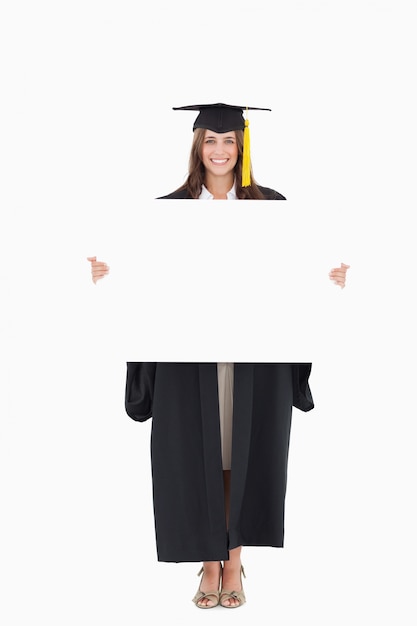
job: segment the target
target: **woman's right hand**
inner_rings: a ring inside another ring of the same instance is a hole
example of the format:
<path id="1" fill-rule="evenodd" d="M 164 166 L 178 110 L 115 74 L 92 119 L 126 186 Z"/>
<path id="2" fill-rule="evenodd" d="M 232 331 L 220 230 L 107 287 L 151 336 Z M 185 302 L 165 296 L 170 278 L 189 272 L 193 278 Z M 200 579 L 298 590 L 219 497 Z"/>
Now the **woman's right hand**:
<path id="1" fill-rule="evenodd" d="M 95 256 L 93 257 L 87 257 L 87 259 L 91 264 L 92 281 L 95 283 L 109 273 L 109 267 L 106 263 L 98 261 Z"/>
<path id="2" fill-rule="evenodd" d="M 335 284 L 339 286 L 343 289 L 345 287 L 347 270 L 351 267 L 349 265 L 342 263 L 339 268 L 333 268 L 329 273 L 329 277 Z"/>

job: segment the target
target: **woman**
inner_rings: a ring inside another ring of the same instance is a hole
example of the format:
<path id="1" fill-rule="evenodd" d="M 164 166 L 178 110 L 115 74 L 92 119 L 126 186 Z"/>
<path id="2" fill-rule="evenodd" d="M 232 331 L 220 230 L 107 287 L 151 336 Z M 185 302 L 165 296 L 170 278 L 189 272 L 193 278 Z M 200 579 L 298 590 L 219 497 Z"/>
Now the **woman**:
<path id="1" fill-rule="evenodd" d="M 227 608 L 237 608 L 246 601 L 242 583 L 241 549 L 243 545 L 283 547 L 284 511 L 292 406 L 307 412 L 314 407 L 308 381 L 311 369 L 311 363 L 127 363 L 125 407 L 129 416 L 138 422 L 153 418 L 151 448 L 155 523 L 158 560 L 170 562 L 201 561 L 203 578 L 193 600 L 198 608 L 211 608 L 219 604 Z M 249 154 L 248 122 L 243 115 L 244 108 L 217 103 L 210 105 L 192 105 L 178 109 L 200 111 L 193 125 L 194 136 L 190 155 L 188 179 L 179 189 L 159 199 L 240 199 L 285 200 L 284 196 L 272 189 L 258 185 L 254 179 Z M 108 265 L 89 256 L 94 283 L 109 272 Z M 328 277 L 343 289 L 345 285 L 347 265 L 331 270 Z"/>

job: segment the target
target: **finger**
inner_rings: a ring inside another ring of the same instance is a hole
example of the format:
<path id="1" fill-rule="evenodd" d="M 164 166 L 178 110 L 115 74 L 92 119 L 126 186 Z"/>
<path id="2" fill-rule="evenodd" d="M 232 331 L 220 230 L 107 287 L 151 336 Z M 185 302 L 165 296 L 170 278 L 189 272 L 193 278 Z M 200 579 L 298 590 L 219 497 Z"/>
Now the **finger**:
<path id="1" fill-rule="evenodd" d="M 108 266 L 105 262 L 93 261 L 92 263 L 92 267 L 95 268 L 107 268 Z"/>
<path id="2" fill-rule="evenodd" d="M 110 267 L 101 265 L 97 267 L 92 266 L 92 275 L 96 277 L 101 277 L 108 274 L 109 272 L 109 268 Z"/>
<path id="3" fill-rule="evenodd" d="M 339 272 L 342 271 L 346 273 L 347 269 L 351 268 L 349 267 L 351 266 L 343 263 L 341 263 L 340 267 L 334 268 L 331 269 L 329 273 L 329 274 L 332 273 L 339 271 Z"/>
<path id="4" fill-rule="evenodd" d="M 95 284 L 98 280 L 102 280 L 107 273 L 107 272 L 103 273 L 93 273 L 92 275 L 92 279 Z"/>
<path id="5" fill-rule="evenodd" d="M 94 257 L 87 257 L 87 260 L 91 262 L 95 262 L 96 260 L 96 256 L 92 256 Z"/>
<path id="6" fill-rule="evenodd" d="M 338 286 L 343 289 L 345 287 L 345 283 L 340 281 L 333 281 L 336 287 L 337 286 Z"/>
<path id="7" fill-rule="evenodd" d="M 105 270 L 109 269 L 109 267 L 106 263 L 102 262 L 92 262 L 92 270 Z"/>
<path id="8" fill-rule="evenodd" d="M 105 276 L 109 273 L 108 270 L 98 270 L 100 271 L 96 271 L 92 272 L 92 276 L 95 278 L 101 278 Z"/>

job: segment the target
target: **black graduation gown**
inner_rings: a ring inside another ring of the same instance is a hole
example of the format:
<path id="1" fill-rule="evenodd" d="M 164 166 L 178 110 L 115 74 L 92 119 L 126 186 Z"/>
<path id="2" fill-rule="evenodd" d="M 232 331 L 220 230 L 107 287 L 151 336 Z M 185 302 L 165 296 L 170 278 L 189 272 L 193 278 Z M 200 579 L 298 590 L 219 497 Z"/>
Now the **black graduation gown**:
<path id="1" fill-rule="evenodd" d="M 287 468 L 292 406 L 308 412 L 314 406 L 308 380 L 312 364 L 258 363 L 235 363 L 230 510 L 229 529 L 226 529 L 223 487 L 217 373 L 217 363 L 132 363 L 127 363 L 125 407 L 128 414 L 133 420 L 144 421 L 152 417 L 151 454 L 155 524 L 158 561 L 169 562 L 223 560 L 228 559 L 228 550 L 241 545 L 282 547 L 284 536 L 284 507 L 287 477 Z"/>
<path id="2" fill-rule="evenodd" d="M 271 188 L 265 187 L 258 185 L 259 190 L 262 192 L 266 200 L 287 200 L 283 195 Z M 160 197 L 156 199 L 192 199 L 188 192 L 186 188 L 181 188 L 167 195 Z"/>

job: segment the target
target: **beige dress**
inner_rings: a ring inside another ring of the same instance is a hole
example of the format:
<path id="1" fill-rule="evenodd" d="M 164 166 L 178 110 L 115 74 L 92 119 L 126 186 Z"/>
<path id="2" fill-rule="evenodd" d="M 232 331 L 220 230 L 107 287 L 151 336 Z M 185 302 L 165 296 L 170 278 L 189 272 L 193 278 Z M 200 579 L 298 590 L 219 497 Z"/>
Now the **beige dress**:
<path id="1" fill-rule="evenodd" d="M 234 363 L 217 363 L 219 405 L 220 427 L 221 436 L 222 456 L 223 470 L 231 470 L 232 435 L 233 411 L 233 395 L 234 373 Z"/>

